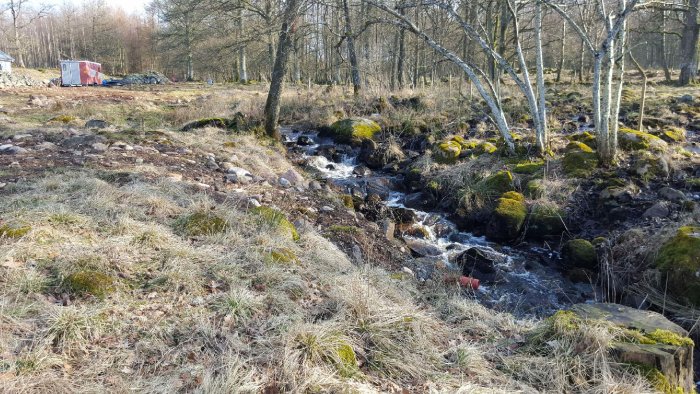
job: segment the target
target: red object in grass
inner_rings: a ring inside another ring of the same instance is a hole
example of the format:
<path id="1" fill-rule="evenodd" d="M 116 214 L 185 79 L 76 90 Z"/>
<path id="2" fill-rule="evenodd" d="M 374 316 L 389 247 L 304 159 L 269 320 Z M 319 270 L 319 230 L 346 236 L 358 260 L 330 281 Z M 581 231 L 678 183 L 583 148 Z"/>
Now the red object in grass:
<path id="1" fill-rule="evenodd" d="M 475 290 L 479 290 L 478 289 L 480 285 L 480 281 L 478 279 L 470 277 L 464 276 L 459 277 L 459 282 L 461 286 Z"/>

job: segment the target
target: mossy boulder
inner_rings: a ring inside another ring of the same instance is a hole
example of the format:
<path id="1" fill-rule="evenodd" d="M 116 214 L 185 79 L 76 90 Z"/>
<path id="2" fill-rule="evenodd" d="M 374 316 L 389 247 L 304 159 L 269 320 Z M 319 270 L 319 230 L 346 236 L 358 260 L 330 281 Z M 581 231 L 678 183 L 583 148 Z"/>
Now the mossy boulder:
<path id="1" fill-rule="evenodd" d="M 490 220 L 488 224 L 486 233 L 488 237 L 497 240 L 511 240 L 517 237 L 521 230 L 527 216 L 527 207 L 524 202 L 525 198 L 521 194 L 514 192 L 508 192 L 498 199 Z"/>
<path id="2" fill-rule="evenodd" d="M 444 164 L 452 164 L 456 162 L 460 155 L 461 151 L 461 146 L 458 142 L 450 140 L 451 141 L 445 141 L 439 144 L 434 151 L 433 157 L 436 162 Z"/>
<path id="3" fill-rule="evenodd" d="M 700 226 L 684 226 L 679 229 L 675 235 L 671 238 L 660 248 L 655 261 L 656 266 L 667 275 L 668 281 L 668 290 L 671 294 L 696 306 L 700 306 L 700 278 L 697 276 L 700 271 Z"/>
<path id="4" fill-rule="evenodd" d="M 566 147 L 567 152 L 568 151 L 578 151 L 590 153 L 594 151 L 591 147 L 584 143 L 579 141 L 571 141 Z"/>
<path id="5" fill-rule="evenodd" d="M 513 172 L 520 174 L 533 174 L 541 171 L 544 166 L 544 160 L 539 160 L 537 161 L 525 162 L 516 164 L 513 169 Z"/>
<path id="6" fill-rule="evenodd" d="M 597 146 L 597 141 L 596 136 L 586 130 L 585 132 L 574 134 L 568 137 L 569 140 L 573 142 L 579 142 L 583 143 L 589 147 L 595 149 Z"/>
<path id="7" fill-rule="evenodd" d="M 665 151 L 668 147 L 667 143 L 660 138 L 651 134 L 640 131 L 627 128 L 620 128 L 618 136 L 618 141 L 621 148 L 628 151 L 645 150 L 649 150 L 659 152 Z"/>
<path id="8" fill-rule="evenodd" d="M 484 197 L 496 197 L 510 191 L 514 191 L 513 176 L 510 171 L 503 170 L 495 173 L 478 182 L 476 187 Z"/>
<path id="9" fill-rule="evenodd" d="M 526 237 L 536 239 L 553 238 L 559 238 L 566 230 L 565 222 L 566 220 L 566 213 L 554 204 L 546 203 L 548 204 L 538 204 L 532 207 L 527 226 Z"/>
<path id="10" fill-rule="evenodd" d="M 673 143 L 684 142 L 686 139 L 686 132 L 684 129 L 676 127 L 667 127 L 660 133 L 659 137 L 668 143 Z"/>
<path id="11" fill-rule="evenodd" d="M 64 283 L 67 289 L 77 294 L 87 294 L 103 299 L 115 290 L 115 282 L 114 278 L 106 274 L 96 271 L 90 270 L 86 270 L 73 273 L 64 279 Z"/>
<path id="12" fill-rule="evenodd" d="M 583 239 L 574 239 L 566 242 L 561 249 L 561 256 L 563 259 L 565 264 L 572 267 L 590 269 L 595 269 L 598 265 L 597 260 L 597 256 L 595 248 L 591 242 Z"/>
<path id="13" fill-rule="evenodd" d="M 223 232 L 227 229 L 228 223 L 222 218 L 211 212 L 203 211 L 199 211 L 179 218 L 175 225 L 175 229 L 180 233 L 189 236 L 205 236 L 212 235 Z"/>
<path id="14" fill-rule="evenodd" d="M 480 143 L 478 147 L 481 152 L 482 153 L 487 154 L 491 154 L 495 153 L 498 149 L 497 146 L 490 142 L 486 141 Z"/>
<path id="15" fill-rule="evenodd" d="M 632 164 L 629 169 L 632 174 L 640 177 L 641 179 L 646 181 L 657 178 L 668 178 L 670 171 L 668 162 L 662 157 L 647 151 L 641 151 L 634 154 L 632 158 Z"/>
<path id="16" fill-rule="evenodd" d="M 598 163 L 598 159 L 596 154 L 592 152 L 586 152 L 579 150 L 570 151 L 565 154 L 562 160 L 562 167 L 564 171 L 568 176 L 580 178 L 586 178 L 591 176 Z"/>
<path id="17" fill-rule="evenodd" d="M 31 231 L 31 227 L 27 226 L 12 226 L 8 224 L 2 224 L 0 227 L 0 238 L 20 238 L 24 236 Z"/>
<path id="18" fill-rule="evenodd" d="M 356 145 L 360 145 L 364 139 L 372 139 L 375 134 L 381 131 L 381 126 L 376 122 L 372 120 L 363 118 L 347 118 L 334 123 L 327 129 L 325 134 L 328 134 L 335 142 Z"/>
<path id="19" fill-rule="evenodd" d="M 300 239 L 300 237 L 295 226 L 289 221 L 283 213 L 273 208 L 265 206 L 261 206 L 259 207 L 253 208 L 252 213 L 256 215 L 267 225 L 279 230 L 279 231 L 290 235 L 292 239 L 296 241 Z"/>

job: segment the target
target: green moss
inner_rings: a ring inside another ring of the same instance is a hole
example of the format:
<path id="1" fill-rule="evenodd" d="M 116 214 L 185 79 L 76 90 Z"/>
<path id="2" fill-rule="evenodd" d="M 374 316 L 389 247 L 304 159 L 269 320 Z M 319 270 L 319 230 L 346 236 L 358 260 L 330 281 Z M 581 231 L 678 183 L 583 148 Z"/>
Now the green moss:
<path id="1" fill-rule="evenodd" d="M 67 124 L 75 121 L 78 119 L 74 116 L 68 115 L 58 115 L 48 120 L 51 122 L 57 122 Z"/>
<path id="2" fill-rule="evenodd" d="M 14 227 L 7 224 L 2 224 L 4 225 L 0 225 L 0 238 L 20 238 L 24 236 L 31 231 L 31 227 L 27 226 L 18 227 Z"/>
<path id="3" fill-rule="evenodd" d="M 444 164 L 452 164 L 456 162 L 461 152 L 461 148 L 460 144 L 454 141 L 444 141 L 438 145 L 433 156 L 436 162 Z"/>
<path id="4" fill-rule="evenodd" d="M 675 346 L 684 346 L 693 347 L 694 343 L 691 338 L 682 336 L 674 332 L 667 330 L 657 329 L 650 333 L 646 334 L 646 337 L 655 342 L 658 343 Z"/>
<path id="5" fill-rule="evenodd" d="M 539 239 L 551 237 L 558 238 L 566 231 L 565 221 L 566 217 L 566 213 L 560 209 L 556 204 L 536 204 L 532 209 L 528 222 L 527 231 L 527 236 L 531 238 Z"/>
<path id="6" fill-rule="evenodd" d="M 525 187 L 525 193 L 529 198 L 534 199 L 539 199 L 544 195 L 545 189 L 542 183 L 542 180 L 538 179 L 535 179 L 528 181 Z"/>
<path id="7" fill-rule="evenodd" d="M 497 146 L 490 142 L 486 141 L 483 142 L 479 144 L 479 149 L 480 149 L 482 153 L 488 154 L 492 154 L 496 152 L 497 150 Z"/>
<path id="8" fill-rule="evenodd" d="M 667 143 L 671 143 L 682 142 L 686 140 L 686 132 L 684 129 L 675 127 L 668 127 L 661 132 L 660 138 L 667 142 Z"/>
<path id="9" fill-rule="evenodd" d="M 342 196 L 343 205 L 347 208 L 352 209 L 354 209 L 354 205 L 353 196 L 346 194 Z"/>
<path id="10" fill-rule="evenodd" d="M 592 153 L 593 149 L 586 144 L 582 142 L 578 141 L 572 141 L 566 146 L 566 150 L 569 151 L 579 151 L 583 152 Z"/>
<path id="11" fill-rule="evenodd" d="M 286 248 L 282 248 L 280 249 L 276 249 L 270 252 L 270 259 L 273 263 L 290 264 L 295 264 L 299 262 L 299 260 L 293 250 Z"/>
<path id="12" fill-rule="evenodd" d="M 576 141 L 581 142 L 588 146 L 592 148 L 596 148 L 597 142 L 596 136 L 591 133 L 587 131 L 586 132 L 580 133 L 575 134 L 568 137 L 569 141 Z"/>
<path id="13" fill-rule="evenodd" d="M 695 191 L 700 191 L 700 178 L 689 178 L 685 180 L 685 187 L 690 190 Z"/>
<path id="14" fill-rule="evenodd" d="M 663 151 L 666 150 L 667 146 L 666 142 L 659 138 L 651 134 L 627 128 L 621 128 L 619 131 L 618 140 L 621 148 L 628 151 L 641 150 Z"/>
<path id="15" fill-rule="evenodd" d="M 568 151 L 562 160 L 562 168 L 566 174 L 572 177 L 577 177 L 586 178 L 591 176 L 598 162 L 597 154 L 591 152 L 575 151 Z"/>
<path id="16" fill-rule="evenodd" d="M 190 236 L 198 236 L 213 235 L 225 231 L 229 224 L 223 219 L 210 212 L 199 211 L 180 218 L 175 225 L 175 229 L 182 234 Z"/>
<path id="17" fill-rule="evenodd" d="M 656 391 L 665 394 L 685 394 L 684 390 L 680 387 L 673 388 L 667 377 L 658 369 L 652 366 L 645 364 L 634 362 L 626 364 L 629 366 L 640 375 L 644 377 Z"/>
<path id="18" fill-rule="evenodd" d="M 488 195 L 501 195 L 509 191 L 514 190 L 512 172 L 503 170 L 495 173 L 484 179 L 477 184 L 479 188 L 486 191 Z"/>
<path id="19" fill-rule="evenodd" d="M 97 271 L 88 270 L 84 271 L 80 271 L 72 274 L 67 277 L 64 282 L 67 288 L 72 291 L 79 294 L 89 294 L 101 299 L 103 299 L 109 294 L 113 292 L 115 288 L 115 282 L 113 278 L 103 273 Z"/>
<path id="20" fill-rule="evenodd" d="M 520 202 L 524 202 L 525 201 L 525 197 L 520 193 L 514 191 L 510 191 L 505 193 L 500 197 L 502 198 L 515 200 Z"/>
<path id="21" fill-rule="evenodd" d="M 562 257 L 566 262 L 568 264 L 575 267 L 592 269 L 597 267 L 597 256 L 595 248 L 591 242 L 583 239 L 575 239 L 566 242 L 563 246 L 561 253 Z"/>
<path id="22" fill-rule="evenodd" d="M 253 208 L 252 212 L 265 222 L 268 225 L 288 234 L 296 241 L 300 239 L 300 237 L 294 225 L 286 217 L 283 213 L 273 208 L 265 206 L 262 206 Z"/>
<path id="23" fill-rule="evenodd" d="M 700 279 L 695 275 L 700 269 L 700 227 L 694 226 L 680 227 L 675 236 L 668 240 L 659 250 L 655 263 L 660 270 L 668 275 L 668 286 L 669 292 L 679 297 L 689 301 L 696 306 L 700 305 Z"/>
<path id="24" fill-rule="evenodd" d="M 225 129 L 235 129 L 237 122 L 234 120 L 222 118 L 202 118 L 204 119 L 195 120 L 186 124 L 182 127 L 182 131 L 188 131 L 207 127 L 211 127 Z"/>
<path id="25" fill-rule="evenodd" d="M 510 192 L 504 194 L 502 198 L 498 199 L 487 228 L 487 234 L 490 238 L 507 240 L 516 238 L 522 228 L 527 216 L 527 207 L 524 202 L 524 198 L 520 193 Z M 516 199 L 506 198 L 507 195 L 512 195 Z"/>
<path id="26" fill-rule="evenodd" d="M 544 165 L 544 160 L 537 160 L 539 161 L 521 163 L 514 165 L 513 172 L 520 174 L 533 174 L 537 172 L 541 171 Z"/>
<path id="27" fill-rule="evenodd" d="M 371 120 L 362 118 L 350 118 L 346 119 L 340 120 L 331 125 L 329 129 L 331 137 L 338 143 L 344 143 L 357 145 L 361 144 L 362 140 L 368 139 L 372 139 L 375 134 L 381 131 L 381 127 L 375 122 Z"/>
<path id="28" fill-rule="evenodd" d="M 336 349 L 337 355 L 337 360 L 336 367 L 340 376 L 348 378 L 352 377 L 359 373 L 358 364 L 356 354 L 353 349 L 349 344 L 345 343 L 341 343 Z"/>

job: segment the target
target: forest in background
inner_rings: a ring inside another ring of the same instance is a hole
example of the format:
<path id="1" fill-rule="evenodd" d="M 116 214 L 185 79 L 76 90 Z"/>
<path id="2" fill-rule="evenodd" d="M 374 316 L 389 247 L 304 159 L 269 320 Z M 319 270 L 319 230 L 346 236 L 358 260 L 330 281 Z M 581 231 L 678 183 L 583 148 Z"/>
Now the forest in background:
<path id="1" fill-rule="evenodd" d="M 210 78 L 221 81 L 270 80 L 286 2 L 267 0 L 155 0 L 141 13 L 129 13 L 105 1 L 86 1 L 80 5 L 69 3 L 48 7 L 37 1 L 11 0 L 0 7 L 0 49 L 16 57 L 16 67 L 55 68 L 61 59 L 87 59 L 102 63 L 106 73 L 116 75 L 153 69 L 179 80 L 204 80 Z M 351 80 L 350 44 L 364 86 L 382 88 L 422 87 L 439 79 L 446 80 L 460 75 L 458 67 L 424 44 L 420 39 L 392 21 L 387 13 L 365 0 L 311 1 L 302 3 L 295 26 L 288 78 L 297 83 L 345 83 Z M 643 68 L 661 70 L 666 80 L 675 79 L 671 72 L 696 57 L 697 37 L 697 0 L 673 0 L 665 2 L 645 2 L 628 18 L 628 48 Z M 544 66 L 560 80 L 575 81 L 590 78 L 594 58 L 578 34 L 553 7 L 543 7 L 542 34 Z M 436 2 L 415 3 L 403 0 L 387 5 L 408 17 L 430 37 L 496 78 L 499 68 L 446 12 L 436 12 Z M 462 1 L 449 3 L 464 20 L 476 27 L 491 47 L 512 64 L 517 63 L 513 22 L 507 0 Z M 589 36 L 601 39 L 605 30 L 596 22 L 601 4 L 611 3 L 611 10 L 618 2 L 567 1 L 557 2 L 575 22 L 587 28 Z M 531 2 L 516 2 L 520 39 L 526 58 L 535 58 L 535 13 Z M 696 44 L 682 46 L 684 40 Z"/>

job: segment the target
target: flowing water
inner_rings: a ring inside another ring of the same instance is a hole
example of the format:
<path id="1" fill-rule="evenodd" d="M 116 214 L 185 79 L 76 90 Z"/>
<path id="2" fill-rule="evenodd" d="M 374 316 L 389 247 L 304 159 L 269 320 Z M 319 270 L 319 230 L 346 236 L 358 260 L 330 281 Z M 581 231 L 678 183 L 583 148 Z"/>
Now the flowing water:
<path id="1" fill-rule="evenodd" d="M 411 250 L 421 250 L 422 256 L 417 256 L 409 266 L 414 270 L 419 280 L 441 280 L 435 273 L 435 266 L 443 265 L 458 272 L 460 268 L 454 262 L 456 257 L 472 248 L 476 248 L 481 254 L 488 257 L 492 264 L 486 271 L 466 273 L 481 281 L 479 288 L 475 291 L 465 289 L 465 293 L 492 308 L 513 313 L 520 316 L 540 316 L 547 315 L 574 303 L 584 302 L 595 298 L 595 288 L 591 284 L 574 283 L 567 279 L 559 269 L 560 261 L 557 253 L 540 246 L 524 244 L 513 247 L 496 244 L 467 232 L 460 231 L 444 212 L 428 212 L 405 207 L 405 194 L 395 176 L 376 171 L 367 176 L 360 176 L 354 173 L 355 168 L 361 164 L 358 160 L 359 151 L 346 147 L 343 154 L 335 155 L 332 161 L 318 153 L 323 149 L 333 145 L 332 141 L 320 138 L 316 133 L 283 128 L 283 135 L 290 152 L 302 155 L 306 160 L 307 165 L 317 170 L 322 176 L 349 192 L 367 191 L 387 185 L 389 190 L 381 194 L 388 208 L 403 208 L 412 211 L 416 219 L 412 227 L 419 229 L 420 237 L 402 236 Z M 303 146 L 296 143 L 303 136 Z"/>

